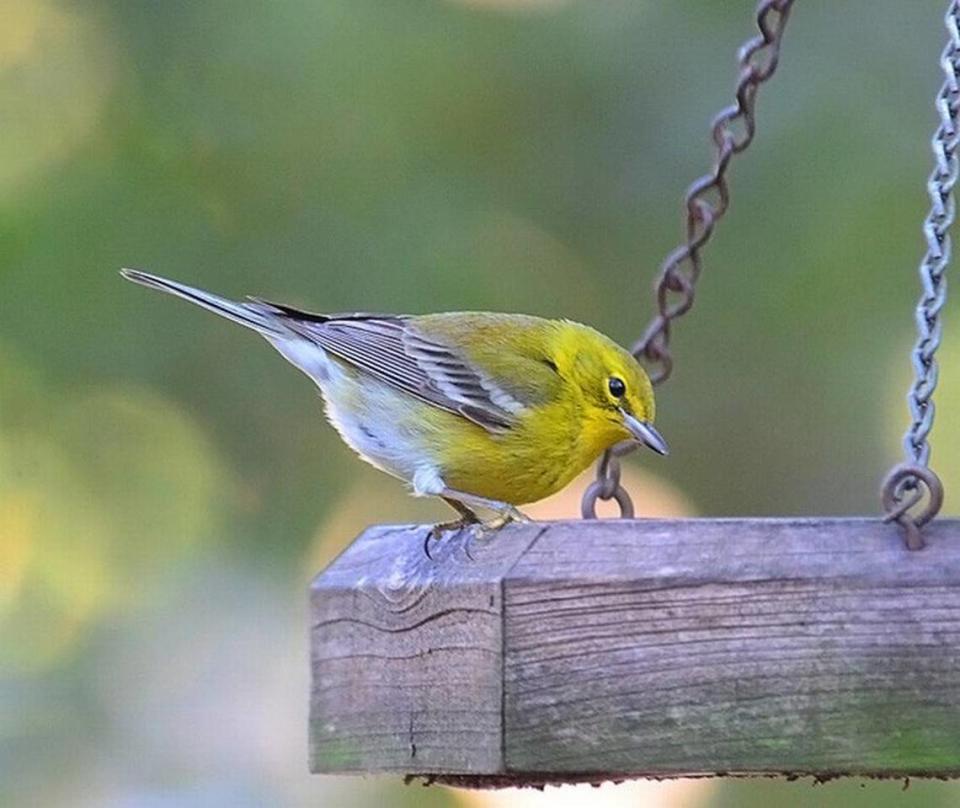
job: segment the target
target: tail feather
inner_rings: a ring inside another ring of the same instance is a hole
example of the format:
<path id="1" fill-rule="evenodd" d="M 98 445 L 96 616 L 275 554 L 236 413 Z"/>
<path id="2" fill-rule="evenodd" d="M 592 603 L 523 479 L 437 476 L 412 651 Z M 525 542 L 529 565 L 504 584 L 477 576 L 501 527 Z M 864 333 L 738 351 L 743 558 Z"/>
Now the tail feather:
<path id="1" fill-rule="evenodd" d="M 150 288 L 165 292 L 180 297 L 239 324 L 257 331 L 265 336 L 282 337 L 291 337 L 289 330 L 283 327 L 278 316 L 270 312 L 263 304 L 235 302 L 180 283 L 134 269 L 122 268 L 119 273 L 126 279 Z"/>

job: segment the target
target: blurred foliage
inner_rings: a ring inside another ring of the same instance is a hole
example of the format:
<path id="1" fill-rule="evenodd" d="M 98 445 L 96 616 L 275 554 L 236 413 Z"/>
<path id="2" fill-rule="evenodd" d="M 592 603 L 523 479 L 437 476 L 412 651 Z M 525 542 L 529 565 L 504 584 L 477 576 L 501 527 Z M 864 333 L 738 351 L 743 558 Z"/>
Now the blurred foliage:
<path id="1" fill-rule="evenodd" d="M 0 533 L 0 803 L 7 805 L 274 805 L 465 802 L 454 793 L 305 776 L 304 589 L 309 576 L 370 520 L 436 519 L 442 507 L 405 499 L 399 485 L 359 465 L 323 421 L 313 389 L 255 338 L 202 313 L 119 281 L 117 267 L 135 265 L 231 295 L 255 294 L 321 310 L 429 311 L 474 308 L 519 311 L 584 320 L 626 343 L 638 336 L 651 311 L 650 279 L 681 233 L 679 194 L 708 164 L 708 118 L 730 98 L 734 49 L 747 34 L 753 1 L 333 0 L 255 4 L 135 0 L 7 0 L 0 29 Z M 881 0 L 868 4 L 797 4 L 778 75 L 761 96 L 758 140 L 733 170 L 733 206 L 709 248 L 697 306 L 675 331 L 677 374 L 660 394 L 659 425 L 673 448 L 668 462 L 644 459 L 649 508 L 723 515 L 876 512 L 876 483 L 900 448 L 918 258 L 941 34 L 940 2 Z M 830 785 L 821 789 L 751 781 L 703 787 L 703 805 L 804 804 L 945 804 L 951 786 Z M 933 458 L 945 479 L 949 512 L 960 478 L 960 345 L 950 302 Z"/>

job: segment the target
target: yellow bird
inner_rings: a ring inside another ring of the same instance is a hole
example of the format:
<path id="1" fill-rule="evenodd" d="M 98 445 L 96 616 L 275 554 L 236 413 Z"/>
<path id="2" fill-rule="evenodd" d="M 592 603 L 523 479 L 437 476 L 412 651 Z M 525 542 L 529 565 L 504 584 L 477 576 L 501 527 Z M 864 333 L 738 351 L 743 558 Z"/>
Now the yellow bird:
<path id="1" fill-rule="evenodd" d="M 467 312 L 409 316 L 357 314 L 337 315 L 313 314 L 258 299 L 236 302 L 131 268 L 120 271 L 128 280 L 184 298 L 261 334 L 273 347 L 317 384 L 325 401 L 327 417 L 345 441 L 363 460 L 409 484 L 415 496 L 440 496 L 460 514 L 460 521 L 437 527 L 446 528 L 480 521 L 472 508 L 485 508 L 498 514 L 488 527 L 525 519 L 515 506 L 535 502 L 561 489 L 608 448 L 623 440 L 634 440 L 663 455 L 667 444 L 653 426 L 654 398 L 650 380 L 632 355 L 599 332 L 578 323 L 514 314 Z"/>

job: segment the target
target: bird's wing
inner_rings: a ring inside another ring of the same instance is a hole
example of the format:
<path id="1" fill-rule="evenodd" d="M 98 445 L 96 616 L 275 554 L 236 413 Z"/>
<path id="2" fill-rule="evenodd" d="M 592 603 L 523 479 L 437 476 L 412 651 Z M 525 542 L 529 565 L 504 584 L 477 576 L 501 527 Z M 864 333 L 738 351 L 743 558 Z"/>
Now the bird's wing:
<path id="1" fill-rule="evenodd" d="M 493 433 L 505 432 L 513 426 L 526 405 L 503 390 L 454 347 L 423 333 L 415 327 L 411 318 L 399 316 L 363 315 L 328 316 L 308 314 L 275 304 L 257 301 L 285 317 L 285 326 L 311 340 L 337 358 L 429 404 L 462 416 Z"/>

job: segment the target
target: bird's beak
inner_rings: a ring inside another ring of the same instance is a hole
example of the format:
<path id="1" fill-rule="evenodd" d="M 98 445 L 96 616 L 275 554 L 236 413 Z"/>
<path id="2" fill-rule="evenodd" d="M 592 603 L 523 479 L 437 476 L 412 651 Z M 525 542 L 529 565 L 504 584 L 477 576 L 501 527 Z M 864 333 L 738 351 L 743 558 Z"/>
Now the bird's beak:
<path id="1" fill-rule="evenodd" d="M 668 448 L 666 442 L 656 429 L 649 423 L 638 419 L 621 408 L 624 425 L 637 441 L 660 455 L 668 455 Z"/>

